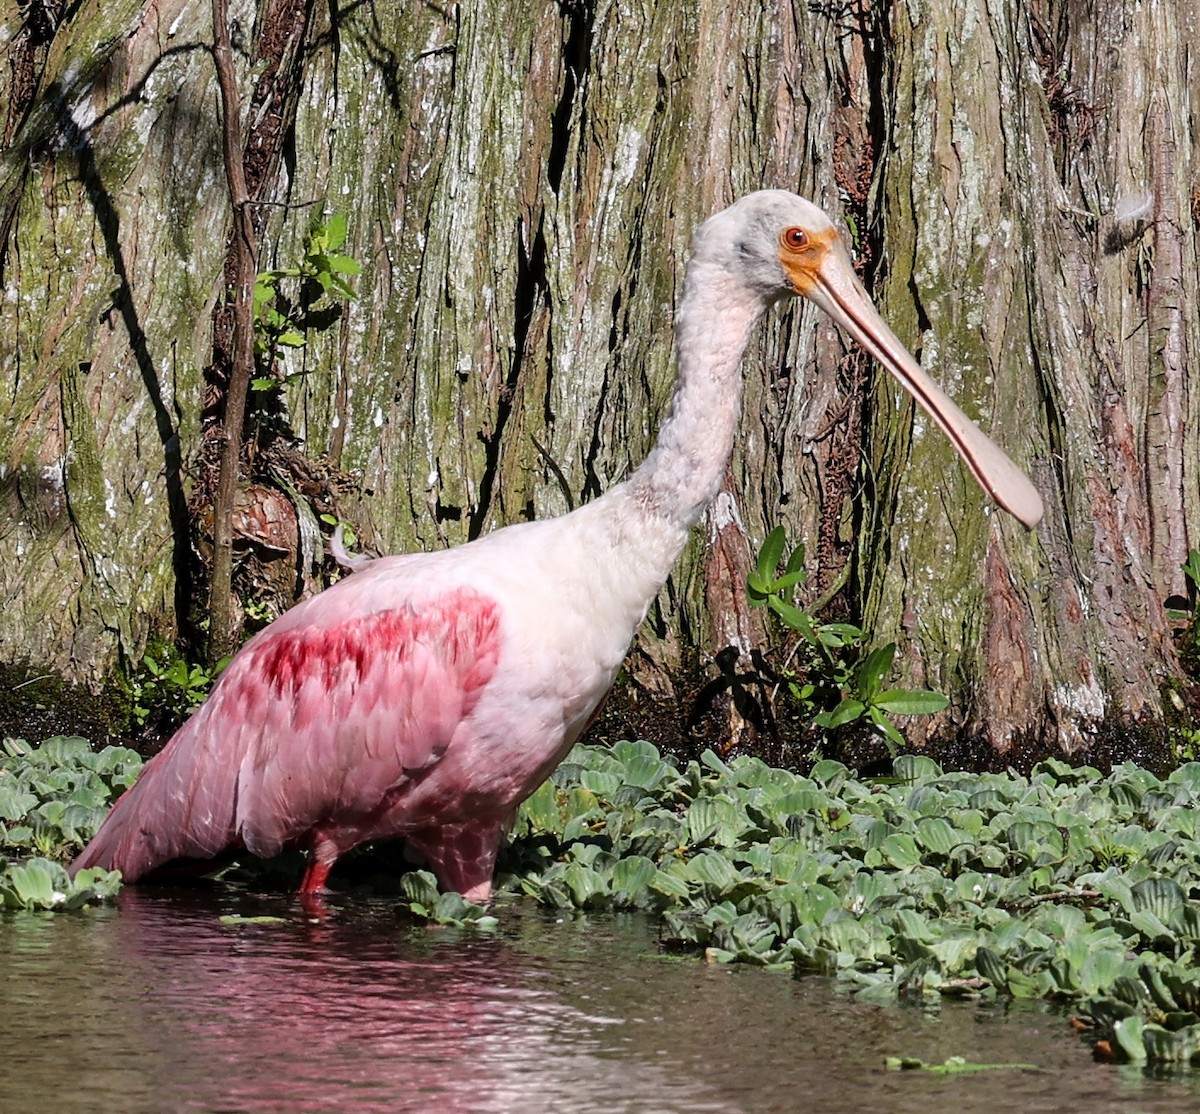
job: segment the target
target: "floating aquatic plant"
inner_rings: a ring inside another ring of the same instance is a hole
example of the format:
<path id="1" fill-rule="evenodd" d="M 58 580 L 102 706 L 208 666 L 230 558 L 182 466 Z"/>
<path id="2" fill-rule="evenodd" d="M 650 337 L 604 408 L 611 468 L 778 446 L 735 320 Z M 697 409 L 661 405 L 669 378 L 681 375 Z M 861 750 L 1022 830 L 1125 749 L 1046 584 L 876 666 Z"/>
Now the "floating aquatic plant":
<path id="1" fill-rule="evenodd" d="M 727 761 L 710 752 L 683 764 L 643 742 L 621 742 L 610 748 L 578 747 L 521 809 L 499 869 L 499 890 L 566 910 L 643 910 L 660 918 L 663 945 L 721 962 L 745 962 L 783 971 L 835 975 L 868 1000 L 946 996 L 1041 998 L 1067 1003 L 1103 1055 L 1136 1062 L 1180 1065 L 1200 1061 L 1200 783 L 1200 764 L 1186 764 L 1162 779 L 1129 764 L 1110 773 L 1050 760 L 1027 776 L 946 772 L 924 755 L 900 754 L 889 779 L 863 782 L 839 761 L 821 760 L 804 776 L 744 756 Z M 10 740 L 0 758 L 0 852 L 17 862 L 0 862 L 0 899 L 7 908 L 69 909 L 113 895 L 117 876 L 86 871 L 70 882 L 61 863 L 89 837 L 112 797 L 135 778 L 141 759 L 120 747 L 93 754 L 82 739 L 52 739 L 36 749 Z M 414 915 L 433 924 L 488 931 L 497 919 L 456 894 L 439 894 L 431 874 L 413 870 L 400 883 Z"/>
<path id="2" fill-rule="evenodd" d="M 95 753 L 86 739 L 75 737 L 54 737 L 35 748 L 17 739 L 5 739 L 0 750 L 0 906 L 11 909 L 69 910 L 110 898 L 121 888 L 118 873 L 87 869 L 71 880 L 62 862 L 75 854 L 103 819 L 114 795 L 133 782 L 143 762 L 134 751 L 114 746 Z"/>
<path id="3" fill-rule="evenodd" d="M 492 932 L 498 925 L 498 918 L 488 913 L 486 908 L 476 904 L 453 892 L 439 893 L 436 879 L 432 873 L 422 870 L 410 872 L 403 877 L 401 887 L 409 900 L 408 911 L 411 915 L 432 925 L 482 932 Z"/>
<path id="4" fill-rule="evenodd" d="M 0 908 L 30 910 L 73 910 L 114 897 L 120 888 L 120 873 L 96 869 L 82 870 L 73 880 L 61 864 L 38 856 L 16 864 L 0 863 Z"/>
<path id="5" fill-rule="evenodd" d="M 916 1058 L 900 1056 L 891 1056 L 886 1058 L 885 1065 L 889 1070 L 920 1071 L 932 1074 L 950 1075 L 967 1074 L 993 1070 L 1038 1070 L 1036 1065 L 1025 1063 L 975 1063 L 958 1056 L 951 1057 L 940 1064 L 931 1064 Z"/>
<path id="6" fill-rule="evenodd" d="M 1030 776 L 947 773 L 926 756 L 900 755 L 888 782 L 863 783 L 839 762 L 820 761 L 807 776 L 768 767 L 752 757 L 724 761 L 710 752 L 683 767 L 645 743 L 622 743 L 607 751 L 580 747 L 521 811 L 503 884 L 553 906 L 593 909 L 641 908 L 661 915 L 664 945 L 701 951 L 708 958 L 839 977 L 873 1000 L 929 995 L 1036 997 L 1068 1001 L 1116 1058 L 1187 1063 L 1200 1051 L 1200 975 L 1190 972 L 1200 940 L 1200 909 L 1191 897 L 1200 889 L 1200 765 L 1190 763 L 1163 779 L 1127 764 L 1106 777 L 1093 768 L 1045 761 Z"/>

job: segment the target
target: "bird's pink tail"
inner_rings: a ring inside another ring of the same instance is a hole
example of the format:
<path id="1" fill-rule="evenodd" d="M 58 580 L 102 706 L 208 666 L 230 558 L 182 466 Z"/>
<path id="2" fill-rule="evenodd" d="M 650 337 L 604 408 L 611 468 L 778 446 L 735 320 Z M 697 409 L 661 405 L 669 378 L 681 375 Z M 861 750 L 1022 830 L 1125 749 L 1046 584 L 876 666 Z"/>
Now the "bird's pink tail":
<path id="1" fill-rule="evenodd" d="M 152 786 L 157 779 L 154 762 L 144 768 L 137 782 L 120 797 L 101 827 L 83 851 L 68 868 L 73 877 L 81 869 L 92 867 L 121 871 L 125 881 L 133 881 L 159 864 L 151 862 L 142 834 L 148 826 L 143 816 L 145 802 L 153 797 Z"/>
<path id="2" fill-rule="evenodd" d="M 145 766 L 136 783 L 121 796 L 92 840 L 68 868 L 72 875 L 89 866 L 121 871 L 125 882 L 132 882 L 169 862 L 180 859 L 207 859 L 229 848 L 235 839 L 232 814 L 236 792 L 227 773 L 220 769 L 204 777 L 203 749 L 192 736 L 203 733 L 203 709 L 179 730 L 164 750 Z"/>

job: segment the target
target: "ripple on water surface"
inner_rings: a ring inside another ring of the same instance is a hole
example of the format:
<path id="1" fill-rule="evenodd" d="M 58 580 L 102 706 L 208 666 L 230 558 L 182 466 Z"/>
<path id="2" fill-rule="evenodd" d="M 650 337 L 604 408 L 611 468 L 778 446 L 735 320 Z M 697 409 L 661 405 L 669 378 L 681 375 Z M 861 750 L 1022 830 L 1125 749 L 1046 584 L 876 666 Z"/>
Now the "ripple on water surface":
<path id="1" fill-rule="evenodd" d="M 1200 1087 L 1185 1077 L 1165 1080 L 1093 1063 L 1060 1014 L 1032 1008 L 1006 1011 L 948 1002 L 937 1011 L 858 1004 L 830 983 L 658 956 L 651 924 L 639 918 L 557 919 L 522 905 L 505 907 L 495 936 L 471 938 L 399 924 L 387 903 L 345 899 L 316 924 L 290 903 L 239 896 L 130 890 L 117 908 L 73 916 L 16 915 L 0 918 L 0 1042 L 6 1061 L 0 1106 L 5 1112 L 143 1111 L 354 1112 L 397 1111 L 748 1112 L 816 1110 L 831 1114 L 869 1109 L 897 1114 L 986 1111 L 1190 1111 L 1200 1108 Z M 945 1076 L 884 1071 L 883 1056 L 902 1054 L 938 1063 L 955 1054 L 979 1062 L 1026 1062 L 1037 1069 Z M 282 923 L 224 926 L 218 917 L 228 913 L 282 915 Z"/>

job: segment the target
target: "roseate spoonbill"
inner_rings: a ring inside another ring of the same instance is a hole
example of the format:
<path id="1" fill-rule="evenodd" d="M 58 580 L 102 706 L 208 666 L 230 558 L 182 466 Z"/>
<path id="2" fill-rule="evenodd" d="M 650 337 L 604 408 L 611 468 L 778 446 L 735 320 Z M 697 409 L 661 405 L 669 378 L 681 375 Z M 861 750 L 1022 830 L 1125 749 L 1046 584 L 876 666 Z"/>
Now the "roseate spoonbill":
<path id="1" fill-rule="evenodd" d="M 657 445 L 632 476 L 594 501 L 561 517 L 509 526 L 454 550 L 377 559 L 281 616 L 237 652 L 203 704 L 126 792 L 74 865 L 120 869 L 129 882 L 177 859 L 207 859 L 240 847 L 264 857 L 294 845 L 309 851 L 301 892 L 319 892 L 338 856 L 365 840 L 402 836 L 423 854 L 442 885 L 477 901 L 489 898 L 498 843 L 520 802 L 553 770 L 583 730 L 615 677 L 629 644 L 704 509 L 718 490 L 734 440 L 742 382 L 740 360 L 752 328 L 768 305 L 794 294 L 813 300 L 890 371 L 944 429 L 985 491 L 1029 528 L 1041 518 L 1041 498 L 1023 474 L 919 368 L 873 307 L 830 220 L 812 204 L 782 190 L 753 193 L 705 222 L 697 232 L 676 322 L 677 385 Z"/>

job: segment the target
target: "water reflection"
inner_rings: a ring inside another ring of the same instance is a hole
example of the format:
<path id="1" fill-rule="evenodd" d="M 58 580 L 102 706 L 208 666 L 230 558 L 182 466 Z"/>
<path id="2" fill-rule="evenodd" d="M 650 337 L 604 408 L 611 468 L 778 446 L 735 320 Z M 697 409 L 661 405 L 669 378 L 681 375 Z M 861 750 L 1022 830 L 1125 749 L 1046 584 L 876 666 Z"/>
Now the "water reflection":
<path id="1" fill-rule="evenodd" d="M 940 1013 L 856 1004 L 828 983 L 662 959 L 642 921 L 559 922 L 520 905 L 502 911 L 502 931 L 492 938 L 464 938 L 397 925 L 388 904 L 350 901 L 316 924 L 286 900 L 128 891 L 118 908 L 76 917 L 14 916 L 0 921 L 0 1045 L 7 1055 L 0 1104 L 5 1111 L 609 1111 L 838 1111 L 1108 1110 L 1196 1110 L 1197 1088 L 1179 1079 L 1159 1082 L 1092 1063 L 1059 1015 L 1031 1010 L 1012 1014 L 948 1004 Z M 1036 1062 L 1040 1070 L 951 1077 L 886 1073 L 880 1064 L 886 1054 Z M 224 927 L 218 917 L 227 912 L 283 915 L 283 924 Z"/>
<path id="2" fill-rule="evenodd" d="M 4 1036 L 8 1050 L 19 1041 L 23 1088 L 91 1109 L 449 1111 L 612 1108 L 630 1093 L 630 1062 L 614 1057 L 606 1030 L 628 1026 L 629 1018 L 574 1005 L 559 992 L 566 975 L 500 937 L 470 939 L 398 928 L 385 905 L 314 924 L 289 905 L 264 910 L 290 914 L 285 924 L 224 927 L 210 900 L 128 891 L 118 912 L 76 918 L 12 920 L 4 937 L 5 988 L 0 1003 L 6 1026 L 22 1017 L 23 1032 Z M 640 1065 L 635 1072 L 648 1109 L 737 1110 L 670 1062 Z"/>

